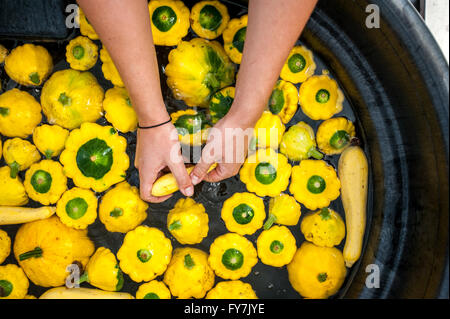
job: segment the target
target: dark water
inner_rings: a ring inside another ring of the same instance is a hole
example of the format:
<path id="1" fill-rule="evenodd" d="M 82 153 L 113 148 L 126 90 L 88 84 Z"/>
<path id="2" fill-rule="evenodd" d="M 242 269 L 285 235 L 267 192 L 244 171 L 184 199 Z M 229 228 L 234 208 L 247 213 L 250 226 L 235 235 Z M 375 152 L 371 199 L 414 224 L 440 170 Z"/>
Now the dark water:
<path id="1" fill-rule="evenodd" d="M 228 232 L 220 216 L 221 209 L 224 201 L 236 192 L 243 192 L 247 190 L 245 186 L 237 176 L 218 183 L 203 183 L 196 185 L 194 199 L 205 206 L 206 211 L 209 215 L 209 232 L 207 237 L 199 244 L 193 246 L 207 252 L 212 242 L 219 236 Z M 292 288 L 289 282 L 286 267 L 276 268 L 258 262 L 249 276 L 240 280 L 251 284 L 259 298 L 300 298 L 299 294 Z M 181 246 L 171 235 L 167 229 L 166 223 L 167 213 L 173 208 L 176 201 L 183 196 L 178 191 L 173 197 L 161 204 L 150 204 L 147 218 L 142 224 L 156 227 L 164 232 L 167 237 L 171 239 L 174 248 Z M 88 227 L 88 234 L 97 247 L 103 246 L 109 248 L 116 254 L 121 245 L 125 234 L 108 232 L 98 218 L 96 222 Z M 157 47 L 157 54 L 160 65 L 160 72 L 162 89 L 168 111 L 172 112 L 182 109 L 186 109 L 184 102 L 175 99 L 166 84 L 166 78 L 163 71 L 164 67 L 167 63 L 168 54 L 173 47 Z M 52 55 L 55 63 L 55 71 L 70 68 L 65 59 L 65 48 L 67 41 L 57 42 L 39 43 L 46 47 Z M 32 89 L 19 86 L 7 77 L 1 65 L 0 70 L 1 92 L 17 87 L 30 93 L 39 101 L 41 87 Z M 300 108 L 285 129 L 300 121 L 306 122 L 316 131 L 322 121 L 313 121 L 303 114 Z M 112 87 L 111 83 L 103 77 L 100 58 L 94 68 L 90 70 L 97 78 L 101 86 L 106 90 Z M 132 133 L 120 134 L 125 137 L 128 143 L 127 152 L 130 158 L 130 164 L 133 165 L 136 142 L 136 134 Z M 228 1 L 224 1 L 228 6 L 231 18 L 240 16 L 246 13 L 246 8 Z M 130 184 L 139 187 L 139 176 L 137 171 L 132 165 L 127 172 L 127 180 Z M 354 113 L 348 100 L 346 99 L 343 110 L 338 116 L 344 116 L 352 121 L 356 120 Z M 129 292 L 134 295 L 139 285 L 125 275 L 125 282 L 123 290 Z M 305 239 L 300 231 L 300 223 L 289 228 L 296 238 L 298 248 Z M 317 65 L 316 74 L 321 74 L 323 70 L 328 70 L 325 63 L 319 56 L 315 55 L 315 61 Z M 34 285 L 30 281 L 29 293 L 39 297 L 46 289 Z M 25 42 L 20 40 L 0 40 L 9 50 Z M 340 198 L 331 203 L 330 207 L 340 213 L 345 220 L 342 204 Z M 3 226 L 13 240 L 19 225 Z M 339 156 L 326 156 L 325 160 L 336 168 Z M 258 230 L 255 234 L 246 237 L 256 245 L 256 240 L 262 230 Z M 4 263 L 17 263 L 12 253 Z M 31 201 L 27 206 L 38 207 L 39 203 Z M 98 123 L 104 125 L 109 125 L 103 117 Z M 302 217 L 309 211 L 302 205 Z M 270 198 L 266 197 L 264 201 L 268 213 L 268 203 Z M 359 125 L 355 123 L 357 130 L 358 137 L 364 137 L 358 130 Z M 190 8 L 195 1 L 184 1 Z M 191 32 L 185 39 L 192 38 L 196 36 Z M 71 34 L 71 38 L 78 35 L 78 31 Z M 69 178 L 69 188 L 73 186 L 73 182 Z M 342 250 L 345 239 L 338 248 Z M 352 273 L 356 271 L 355 267 L 347 273 Z M 216 282 L 221 281 L 220 277 L 216 277 Z M 24 171 L 19 174 L 24 179 Z M 5 165 L 3 158 L 0 165 Z M 82 286 L 89 287 L 89 283 Z M 97 195 L 100 199 L 102 193 Z M 221 36 L 217 41 L 222 41 Z M 301 40 L 297 44 L 303 44 Z M 100 42 L 96 41 L 100 48 Z M 156 279 L 161 280 L 162 276 Z M 2 137 L 3 142 L 6 137 Z M 332 77 L 333 73 L 329 70 Z M 294 165 L 299 163 L 290 163 Z"/>

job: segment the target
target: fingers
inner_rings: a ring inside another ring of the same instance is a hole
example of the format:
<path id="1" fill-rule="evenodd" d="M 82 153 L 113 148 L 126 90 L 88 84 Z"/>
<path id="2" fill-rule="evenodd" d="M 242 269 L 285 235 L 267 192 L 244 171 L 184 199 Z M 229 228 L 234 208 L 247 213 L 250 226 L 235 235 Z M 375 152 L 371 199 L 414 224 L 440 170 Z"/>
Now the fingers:
<path id="1" fill-rule="evenodd" d="M 193 185 L 196 185 L 200 183 L 205 177 L 208 173 L 209 168 L 210 168 L 213 163 L 208 161 L 207 161 L 202 157 L 195 167 L 191 174 L 191 178 Z"/>
<path id="2" fill-rule="evenodd" d="M 175 162 L 169 162 L 169 167 L 177 182 L 178 186 L 180 190 L 185 196 L 189 197 L 193 196 L 194 192 L 194 187 L 189 176 L 183 161 L 177 161 Z"/>
<path id="3" fill-rule="evenodd" d="M 230 164 L 219 164 L 214 170 L 207 174 L 204 178 L 205 181 L 210 182 L 218 182 L 231 177 L 237 175 L 241 166 L 241 164 L 237 163 L 232 163 Z"/>
<path id="4" fill-rule="evenodd" d="M 164 201 L 171 197 L 171 195 L 166 196 L 162 197 L 156 197 L 151 195 L 152 188 L 153 184 L 157 178 L 161 175 L 160 173 L 161 169 L 154 167 L 147 167 L 143 166 L 143 170 L 139 170 L 140 184 L 140 197 L 145 201 L 153 203 L 159 203 Z"/>

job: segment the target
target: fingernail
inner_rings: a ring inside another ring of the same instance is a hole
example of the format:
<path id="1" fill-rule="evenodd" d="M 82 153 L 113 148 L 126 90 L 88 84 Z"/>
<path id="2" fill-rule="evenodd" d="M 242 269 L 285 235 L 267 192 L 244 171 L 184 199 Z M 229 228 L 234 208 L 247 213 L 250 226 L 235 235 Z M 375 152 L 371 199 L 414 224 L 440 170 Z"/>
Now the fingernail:
<path id="1" fill-rule="evenodd" d="M 194 185 L 196 185 L 200 183 L 201 181 L 201 179 L 197 176 L 193 174 L 191 177 L 191 180 Z"/>
<path id="2" fill-rule="evenodd" d="M 194 194 L 194 190 L 193 186 L 188 186 L 190 187 L 185 188 L 185 192 L 186 196 L 190 197 Z"/>

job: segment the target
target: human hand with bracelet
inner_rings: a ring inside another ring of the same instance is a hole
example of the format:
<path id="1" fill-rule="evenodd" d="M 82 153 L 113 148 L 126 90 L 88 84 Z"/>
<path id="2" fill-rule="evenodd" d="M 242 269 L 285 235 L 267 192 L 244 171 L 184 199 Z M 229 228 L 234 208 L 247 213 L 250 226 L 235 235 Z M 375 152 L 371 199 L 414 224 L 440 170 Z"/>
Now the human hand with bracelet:
<path id="1" fill-rule="evenodd" d="M 252 129 L 265 107 L 283 65 L 306 23 L 315 5 L 318 0 L 249 0 L 249 19 L 242 61 L 236 86 L 236 98 L 229 112 L 211 131 L 217 134 L 209 138 L 201 159 L 189 177 L 185 168 L 175 127 L 169 122 L 170 117 L 166 110 L 161 92 L 158 64 L 152 36 L 150 18 L 146 0 L 127 1 L 123 0 L 78 0 L 79 4 L 110 54 L 128 91 L 139 119 L 139 124 L 135 165 L 139 169 L 141 197 L 148 202 L 161 202 L 169 197 L 151 197 L 152 185 L 166 166 L 171 170 L 182 193 L 186 196 L 193 196 L 193 185 L 203 180 L 218 181 L 236 175 L 245 157 L 248 146 L 248 129 Z M 233 138 L 240 141 L 236 143 L 226 143 L 229 138 L 226 131 L 236 129 Z M 212 172 L 206 173 L 214 162 L 220 163 Z M 226 154 L 231 154 L 235 157 L 231 162 L 227 162 Z"/>

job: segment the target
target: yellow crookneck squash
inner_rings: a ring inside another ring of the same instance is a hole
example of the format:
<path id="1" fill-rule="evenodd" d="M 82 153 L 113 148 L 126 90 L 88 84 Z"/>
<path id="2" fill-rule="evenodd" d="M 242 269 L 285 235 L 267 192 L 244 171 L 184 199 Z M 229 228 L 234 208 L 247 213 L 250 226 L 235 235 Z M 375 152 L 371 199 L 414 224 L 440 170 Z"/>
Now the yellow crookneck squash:
<path id="1" fill-rule="evenodd" d="M 279 116 L 275 115 L 268 111 L 264 111 L 260 118 L 257 122 L 254 128 L 254 142 L 256 148 L 269 148 L 267 147 L 277 150 L 285 131 L 285 126 Z"/>
<path id="2" fill-rule="evenodd" d="M 100 59 L 102 62 L 102 71 L 105 78 L 106 79 L 112 82 L 113 85 L 119 87 L 125 87 L 125 86 L 121 77 L 109 53 L 104 46 L 103 46 L 101 50 L 100 51 Z"/>
<path id="3" fill-rule="evenodd" d="M 263 200 L 259 197 L 251 193 L 236 193 L 224 202 L 221 212 L 221 216 L 224 221 L 227 228 L 230 232 L 234 232 L 243 235 L 250 235 L 254 233 L 262 227 L 266 214 Z"/>
<path id="4" fill-rule="evenodd" d="M 88 282 L 95 287 L 107 291 L 119 291 L 122 289 L 124 281 L 123 274 L 119 267 L 117 259 L 110 249 L 103 247 L 99 247 L 91 257 L 82 276 L 80 278 L 78 283 Z"/>
<path id="5" fill-rule="evenodd" d="M 128 92 L 125 88 L 116 87 L 110 89 L 106 91 L 105 98 L 103 102 L 103 107 L 105 111 L 105 118 L 112 124 L 114 128 L 121 132 L 126 133 L 130 132 L 135 131 L 137 127 L 138 121 L 137 115 L 132 105 Z"/>
<path id="6" fill-rule="evenodd" d="M 231 19 L 227 27 L 223 32 L 224 47 L 225 51 L 232 61 L 237 64 L 241 63 L 244 46 L 246 35 L 248 20 L 248 15 L 245 15 L 239 18 Z"/>
<path id="7" fill-rule="evenodd" d="M 139 225 L 147 218 L 147 212 L 148 204 L 139 197 L 139 192 L 137 188 L 128 184 L 126 181 L 119 184 L 115 187 L 109 190 L 102 198 L 99 209 L 99 218 L 109 232 L 120 232 L 125 233 L 136 228 Z"/>
<path id="8" fill-rule="evenodd" d="M 0 95 L 0 134 L 4 136 L 25 138 L 33 133 L 33 131 L 37 125 L 41 122 L 42 118 L 41 111 L 41 106 L 32 95 L 24 91 L 15 88 Z"/>
<path id="9" fill-rule="evenodd" d="M 26 172 L 25 177 L 24 186 L 27 193 L 30 198 L 41 203 L 43 205 L 47 205 L 56 203 L 67 189 L 67 178 L 63 172 L 63 168 L 59 162 L 48 160 L 42 160 L 41 162 L 33 164 Z"/>
<path id="10" fill-rule="evenodd" d="M 94 250 L 94 245 L 87 235 L 87 230 L 78 230 L 65 226 L 56 215 L 49 218 L 24 224 L 20 227 L 16 235 L 14 245 L 14 255 L 27 276 L 34 284 L 44 287 L 57 287 L 65 284 L 65 279 L 69 274 L 66 268 L 70 265 L 75 263 L 84 267 L 87 263 Z"/>
<path id="11" fill-rule="evenodd" d="M 210 247 L 210 255 L 208 260 L 216 275 L 224 279 L 230 279 L 235 280 L 249 275 L 253 267 L 257 262 L 257 252 L 252 243 L 244 237 L 235 233 L 227 233 L 216 238 Z"/>
<path id="12" fill-rule="evenodd" d="M 207 292 L 213 287 L 215 278 L 214 272 L 208 263 L 208 254 L 199 249 L 188 247 L 184 248 L 179 248 L 175 249 L 171 260 L 164 275 L 164 280 L 173 295 L 181 299 L 196 298 L 196 299 L 203 298 Z"/>
<path id="13" fill-rule="evenodd" d="M 147 283 L 140 285 L 136 293 L 136 299 L 171 299 L 171 292 L 163 282 L 156 280 L 154 280 Z"/>
<path id="14" fill-rule="evenodd" d="M 176 46 L 181 40 L 181 39 L 187 35 L 190 25 L 189 19 L 190 13 L 189 9 L 185 6 L 183 2 L 178 0 L 151 0 L 148 5 L 154 44 L 164 46 Z"/>
<path id="15" fill-rule="evenodd" d="M 0 167 L 0 206 L 22 206 L 28 204 L 28 196 L 25 190 L 25 188 L 19 176 L 14 177 L 16 178 L 11 178 L 11 171 L 8 166 Z"/>
<path id="16" fill-rule="evenodd" d="M 258 257 L 260 258 L 261 262 L 267 265 L 275 267 L 281 267 L 290 263 L 297 249 L 295 238 L 287 227 L 283 226 L 273 226 L 268 230 L 264 230 L 259 236 L 257 240 L 257 247 Z"/>
<path id="17" fill-rule="evenodd" d="M 240 171 L 240 178 L 242 182 L 246 184 L 247 189 L 251 192 L 253 192 L 262 197 L 267 196 L 277 196 L 286 189 L 289 183 L 289 178 L 291 174 L 291 166 L 288 162 L 287 158 L 282 154 L 277 153 L 271 148 L 258 150 L 247 158 Z"/>
<path id="18" fill-rule="evenodd" d="M 97 63 L 98 57 L 98 48 L 96 44 L 88 38 L 83 36 L 78 36 L 70 41 L 66 48 L 66 59 L 72 69 L 81 71 L 85 71 L 91 69 Z"/>
<path id="19" fill-rule="evenodd" d="M 94 76 L 89 72 L 82 72 L 70 69 L 55 72 L 45 84 L 42 91 L 41 100 L 43 111 L 46 116 L 50 124 L 56 124 L 70 130 L 77 128 L 83 123 L 88 122 L 96 122 L 102 115 L 103 109 L 102 104 L 104 96 L 104 92 Z"/>
<path id="20" fill-rule="evenodd" d="M 273 90 L 268 103 L 268 107 L 272 114 L 278 115 L 281 119 L 284 124 L 287 124 L 292 118 L 295 114 L 298 108 L 298 91 L 296 87 L 291 83 L 283 80 L 278 80 Z"/>
<path id="21" fill-rule="evenodd" d="M 208 137 L 208 133 L 210 126 L 207 121 L 204 113 L 196 111 L 192 109 L 185 110 L 181 110 L 174 113 L 170 114 L 172 121 L 178 132 L 179 139 L 182 144 L 195 146 L 199 146 L 205 143 Z"/>
<path id="22" fill-rule="evenodd" d="M 317 159 L 323 159 L 323 154 L 319 152 L 316 148 L 316 142 L 314 132 L 312 128 L 306 123 L 301 121 L 290 127 L 289 129 L 282 137 L 280 145 L 280 152 L 288 157 L 291 161 L 299 161 L 313 157 Z"/>
<path id="23" fill-rule="evenodd" d="M 69 227 L 72 227 L 76 229 L 85 229 L 97 219 L 97 198 L 92 191 L 85 189 L 74 187 L 63 194 L 57 204 L 56 213 L 64 224 Z"/>
<path id="24" fill-rule="evenodd" d="M 48 159 L 59 156 L 65 147 L 65 143 L 69 135 L 69 131 L 57 125 L 49 125 L 45 124 L 40 126 L 36 127 L 33 133 L 33 142 L 39 151 Z"/>
<path id="25" fill-rule="evenodd" d="M 257 295 L 250 284 L 243 282 L 239 280 L 232 280 L 230 281 L 224 281 L 220 282 L 212 289 L 207 294 L 205 299 L 258 299 Z"/>
<path id="26" fill-rule="evenodd" d="M 103 126 L 93 123 L 84 123 L 80 128 L 72 131 L 67 139 L 65 149 L 60 156 L 60 160 L 64 167 L 64 171 L 68 177 L 72 178 L 76 186 L 83 188 L 91 188 L 97 192 L 103 192 L 111 186 L 125 180 L 126 176 L 126 171 L 129 166 L 129 158 L 126 152 L 127 143 L 125 138 L 118 135 L 117 131 L 110 126 Z"/>
<path id="27" fill-rule="evenodd" d="M 234 66 L 231 62 L 220 44 L 215 41 L 209 41 L 199 38 L 195 38 L 188 42 L 182 41 L 178 46 L 169 53 L 169 62 L 165 69 L 165 73 L 167 76 L 167 84 L 171 89 L 176 99 L 182 100 L 189 106 L 208 107 L 210 98 L 217 91 L 234 83 Z"/>
<path id="28" fill-rule="evenodd" d="M 282 69 L 280 76 L 283 80 L 291 82 L 297 84 L 305 81 L 314 74 L 316 69 L 316 65 L 314 61 L 312 52 L 303 46 L 295 46 L 291 51 Z"/>
<path id="29" fill-rule="evenodd" d="M 166 238 L 163 232 L 156 228 L 145 226 L 140 226 L 126 234 L 122 245 L 117 254 L 120 263 L 120 267 L 124 273 L 128 274 L 132 280 L 136 282 L 149 281 L 164 273 L 172 257 L 172 245 L 170 239 Z"/>
<path id="30" fill-rule="evenodd" d="M 325 207 L 320 210 L 306 215 L 303 219 L 301 225 L 301 231 L 304 235 L 305 239 L 313 243 L 318 246 L 325 247 L 331 247 L 339 245 L 345 236 L 345 224 L 341 216 L 336 212 L 331 209 Z"/>
<path id="31" fill-rule="evenodd" d="M 338 198 L 340 194 L 340 189 L 341 185 L 334 168 L 322 160 L 302 160 L 298 166 L 294 166 L 292 170 L 292 179 L 289 190 L 294 196 L 297 201 L 305 205 L 308 209 L 313 210 L 329 206 L 330 202 Z"/>
<path id="32" fill-rule="evenodd" d="M 192 198 L 180 198 L 175 205 L 175 206 L 169 213 L 167 217 L 167 226 L 172 235 L 182 244 L 186 244 L 191 245 L 200 243 L 207 235 L 209 230 L 208 224 L 209 220 L 208 214 L 206 213 L 203 205 L 194 201 Z"/>
<path id="33" fill-rule="evenodd" d="M 319 148 L 323 152 L 328 155 L 340 154 L 344 151 L 346 147 L 350 145 L 351 139 L 355 137 L 355 128 L 352 122 L 343 117 L 338 117 L 336 118 L 332 118 L 323 122 L 319 127 L 317 133 L 317 137 L 316 137 Z"/>
<path id="34" fill-rule="evenodd" d="M 293 288 L 303 297 L 317 299 L 324 299 L 335 294 L 339 290 L 343 283 L 346 275 L 346 269 L 343 256 L 341 251 L 335 248 L 324 247 L 320 247 L 308 242 L 304 242 L 300 248 L 296 252 L 292 261 L 287 267 L 290 282 Z"/>
<path id="35" fill-rule="evenodd" d="M 337 83 L 335 80 L 324 74 L 325 75 L 316 75 L 311 77 L 301 85 L 299 92 L 299 100 L 303 113 L 313 120 L 326 120 L 330 118 L 334 115 L 342 111 L 343 108 L 344 96 Z"/>
<path id="36" fill-rule="evenodd" d="M 228 12 L 227 7 L 218 1 L 201 1 L 194 5 L 191 11 L 190 18 L 191 26 L 194 32 L 200 37 L 211 40 L 216 38 L 220 36 L 223 32 L 227 26 L 230 19 Z"/>
<path id="37" fill-rule="evenodd" d="M 27 169 L 33 164 L 39 161 L 41 157 L 36 147 L 32 144 L 26 140 L 23 140 L 19 138 L 7 139 L 3 148 L 3 156 L 7 165 L 11 168 L 11 178 L 15 178 L 19 172 Z"/>
<path id="38" fill-rule="evenodd" d="M 8 264 L 0 267 L 0 299 L 23 299 L 27 294 L 29 286 L 29 282 L 24 272 L 21 268 L 14 264 Z"/>
<path id="39" fill-rule="evenodd" d="M 20 84 L 26 86 L 40 86 L 50 74 L 53 68 L 53 63 L 52 58 L 47 50 L 42 46 L 30 44 L 23 44 L 25 45 L 19 46 L 12 50 L 5 60 L 5 71 L 11 79 Z"/>

